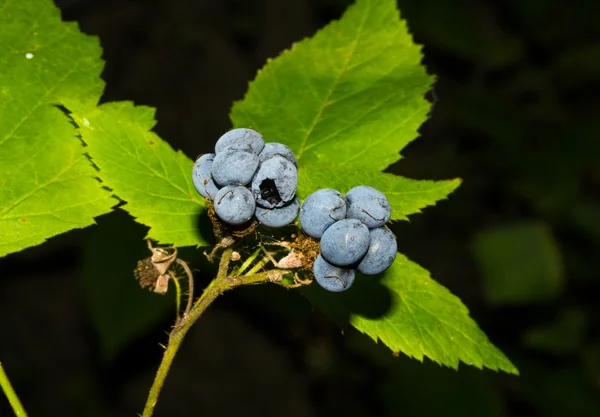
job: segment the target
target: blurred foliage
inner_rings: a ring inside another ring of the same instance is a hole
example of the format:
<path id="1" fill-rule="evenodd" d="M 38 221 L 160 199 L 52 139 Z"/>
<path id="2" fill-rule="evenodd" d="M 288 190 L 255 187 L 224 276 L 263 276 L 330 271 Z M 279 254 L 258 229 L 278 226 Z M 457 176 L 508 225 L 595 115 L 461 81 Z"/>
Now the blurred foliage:
<path id="1" fill-rule="evenodd" d="M 503 396 L 499 388 L 499 379 L 490 378 L 494 374 L 488 370 L 480 371 L 472 367 L 462 366 L 456 371 L 436 364 L 426 359 L 423 363 L 403 357 L 393 357 L 386 352 L 383 346 L 373 344 L 357 333 L 352 333 L 347 336 L 347 346 L 385 369 L 380 395 L 385 404 L 389 415 L 394 416 L 411 415 L 457 417 L 477 417 L 481 416 L 498 417 L 508 417 L 507 411 Z"/>
<path id="2" fill-rule="evenodd" d="M 557 318 L 552 322 L 531 328 L 526 331 L 523 336 L 523 341 L 524 345 L 530 348 L 537 349 L 556 355 L 579 353 L 585 339 L 586 323 L 586 316 L 584 312 L 578 309 L 573 308 L 561 311 Z"/>
<path id="3" fill-rule="evenodd" d="M 483 295 L 488 303 L 492 305 L 498 305 L 516 303 L 531 303 L 552 300 L 558 296 L 563 288 L 564 276 L 561 256 L 556 243 L 546 225 L 536 222 L 502 225 L 493 229 L 482 230 L 475 238 L 473 244 L 473 255 L 480 267 L 483 284 Z"/>
<path id="4" fill-rule="evenodd" d="M 598 383 L 598 365 L 600 269 L 597 259 L 600 248 L 600 128 L 598 117 L 600 105 L 596 92 L 600 84 L 599 26 L 596 19 L 600 3 L 593 1 L 463 1 L 446 5 L 443 1 L 400 0 L 400 5 L 418 41 L 423 43 L 428 68 L 438 76 L 434 114 L 422 133 L 433 138 L 439 150 L 432 152 L 415 142 L 414 152 L 420 155 L 422 165 L 435 165 L 435 169 L 426 168 L 434 177 L 442 177 L 451 169 L 459 169 L 465 181 L 462 196 L 445 205 L 453 224 L 445 223 L 453 245 L 467 244 L 470 250 L 445 278 L 464 284 L 476 278 L 477 288 L 464 290 L 477 308 L 476 317 L 484 316 L 497 330 L 490 330 L 504 340 L 499 347 L 521 353 L 515 362 L 522 372 L 520 379 L 492 388 L 503 393 L 513 415 L 560 416 L 591 416 L 600 414 L 600 387 Z M 453 392 L 454 384 L 448 380 L 445 392 Z M 410 171 L 419 172 L 424 168 L 410 167 Z M 469 231 L 460 235 L 461 227 Z"/>
<path id="5" fill-rule="evenodd" d="M 597 389 L 590 385 L 580 366 L 557 366 L 547 367 L 531 364 L 523 373 L 522 390 L 539 414 L 545 417 L 562 417 L 567 416 L 590 417 L 598 416 L 600 412 L 600 405 Z"/>

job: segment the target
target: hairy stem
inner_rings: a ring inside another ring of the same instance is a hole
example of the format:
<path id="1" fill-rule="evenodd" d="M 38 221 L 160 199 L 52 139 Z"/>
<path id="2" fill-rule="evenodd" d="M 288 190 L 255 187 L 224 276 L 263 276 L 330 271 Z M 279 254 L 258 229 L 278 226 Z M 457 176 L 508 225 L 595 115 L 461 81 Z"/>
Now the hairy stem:
<path id="1" fill-rule="evenodd" d="M 176 315 L 176 323 L 178 323 L 180 319 L 180 315 L 181 295 L 181 286 L 177 278 L 173 277 L 172 276 L 172 281 L 174 284 L 176 288 L 176 309 L 175 307 Z"/>
<path id="2" fill-rule="evenodd" d="M 191 327 L 217 297 L 225 292 L 238 286 L 269 282 L 273 272 L 278 271 L 268 271 L 272 274 L 265 272 L 256 274 L 237 277 L 228 275 L 229 265 L 232 249 L 225 249 L 222 254 L 218 272 L 216 277 L 208 286 L 190 310 L 188 316 L 183 316 L 181 320 L 172 330 L 161 362 L 149 393 L 142 417 L 151 417 L 158 399 L 160 392 L 173 360 L 185 336 Z"/>
<path id="3" fill-rule="evenodd" d="M 178 258 L 176 261 L 178 264 L 182 266 L 188 278 L 188 296 L 186 308 L 183 314 L 183 318 L 184 320 L 191 310 L 194 294 L 194 286 L 193 275 L 191 270 L 185 261 Z"/>
<path id="4" fill-rule="evenodd" d="M 0 387 L 4 392 L 14 412 L 17 417 L 27 417 L 27 413 L 25 412 L 24 408 L 14 390 L 7 376 L 1 362 L 0 364 Z"/>

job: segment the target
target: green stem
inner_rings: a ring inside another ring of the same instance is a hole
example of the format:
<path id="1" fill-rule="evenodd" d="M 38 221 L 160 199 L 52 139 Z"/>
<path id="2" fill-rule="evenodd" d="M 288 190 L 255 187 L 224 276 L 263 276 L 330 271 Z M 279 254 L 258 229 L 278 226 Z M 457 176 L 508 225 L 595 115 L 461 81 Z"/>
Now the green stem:
<path id="1" fill-rule="evenodd" d="M 8 399 L 11 406 L 14 412 L 17 417 L 27 417 L 27 414 L 24 409 L 9 380 L 7 376 L 1 362 L 0 364 L 0 386 Z"/>
<path id="2" fill-rule="evenodd" d="M 266 257 L 263 257 L 257 264 L 248 271 L 248 276 L 255 274 L 255 273 L 263 268 L 269 261 L 270 260 Z"/>
<path id="3" fill-rule="evenodd" d="M 244 262 L 238 269 L 235 273 L 236 276 L 244 273 L 248 267 L 252 264 L 257 257 L 258 255 L 261 251 L 261 247 L 260 247 L 255 250 L 255 252 L 248 258 L 244 261 Z"/>
<path id="4" fill-rule="evenodd" d="M 175 309 L 177 317 L 177 320 L 179 320 L 180 309 L 181 303 L 181 286 L 177 278 L 173 277 L 170 278 L 173 282 L 176 288 L 176 309 Z"/>
<path id="5" fill-rule="evenodd" d="M 151 417 L 158 399 L 160 392 L 173 360 L 185 336 L 191 327 L 217 297 L 225 292 L 238 286 L 245 285 L 269 282 L 269 273 L 263 273 L 238 277 L 228 276 L 229 263 L 231 255 L 232 249 L 227 249 L 223 251 L 217 276 L 207 287 L 191 309 L 187 317 L 183 317 L 181 321 L 171 332 L 168 344 L 166 348 L 161 362 L 149 393 L 142 417 Z"/>

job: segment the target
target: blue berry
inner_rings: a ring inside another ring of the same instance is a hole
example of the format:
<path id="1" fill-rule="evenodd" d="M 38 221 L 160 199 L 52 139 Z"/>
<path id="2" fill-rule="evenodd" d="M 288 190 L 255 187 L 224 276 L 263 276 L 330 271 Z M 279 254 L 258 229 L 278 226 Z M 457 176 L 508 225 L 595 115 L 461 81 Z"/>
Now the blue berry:
<path id="1" fill-rule="evenodd" d="M 314 263 L 313 272 L 316 280 L 319 285 L 328 291 L 335 292 L 341 292 L 350 288 L 354 281 L 355 275 L 355 271 L 352 269 L 340 268 L 333 265 L 328 262 L 319 254 Z"/>
<path id="2" fill-rule="evenodd" d="M 347 218 L 357 219 L 364 223 L 367 227 L 371 229 L 383 226 L 389 221 L 391 214 L 391 208 L 388 200 L 383 193 L 372 187 L 368 186 L 357 186 L 348 191 L 345 197 L 347 205 Z"/>
<path id="3" fill-rule="evenodd" d="M 381 227 L 370 230 L 370 244 L 367 252 L 365 256 L 359 264 L 357 268 L 360 272 L 366 275 L 373 275 L 378 274 L 386 270 L 393 262 L 397 253 L 397 242 L 394 234 L 388 227 Z"/>
<path id="4" fill-rule="evenodd" d="M 314 238 L 321 238 L 326 229 L 338 220 L 343 220 L 346 216 L 346 203 L 342 194 L 336 190 L 327 188 L 318 190 L 307 197 L 303 203 L 300 212 L 300 223 L 305 233 Z"/>
<path id="5" fill-rule="evenodd" d="M 215 145 L 215 152 L 218 154 L 226 149 L 230 148 L 252 152 L 257 155 L 264 149 L 264 139 L 259 133 L 251 129 L 243 128 L 238 128 L 227 132 L 218 139 Z"/>
<path id="6" fill-rule="evenodd" d="M 241 186 L 225 186 L 219 190 L 214 200 L 214 208 L 218 217 L 226 223 L 233 225 L 239 225 L 244 223 L 251 219 L 255 211 L 255 202 L 251 192 L 248 188 Z"/>
<path id="7" fill-rule="evenodd" d="M 332 264 L 341 267 L 355 264 L 361 260 L 368 250 L 370 241 L 369 236 L 369 229 L 357 219 L 343 219 L 331 225 L 323 234 L 320 243 L 321 253 L 325 259 Z"/>
<path id="8" fill-rule="evenodd" d="M 259 206 L 266 208 L 282 207 L 294 198 L 298 181 L 298 175 L 297 168 L 289 161 L 281 156 L 273 156 L 262 163 L 252 181 L 252 192 Z"/>
<path id="9" fill-rule="evenodd" d="M 192 177 L 193 183 L 197 191 L 204 197 L 213 200 L 219 189 L 216 185 L 211 174 L 213 162 L 215 156 L 214 152 L 213 153 L 205 154 L 198 158 L 194 165 L 192 172 Z"/>
<path id="10" fill-rule="evenodd" d="M 297 167 L 297 161 L 293 152 L 289 147 L 281 143 L 273 142 L 267 142 L 261 152 L 260 151 L 259 158 L 261 163 L 270 158 L 276 155 L 282 156 L 294 164 L 295 167 Z"/>
<path id="11" fill-rule="evenodd" d="M 292 223 L 297 216 L 300 206 L 298 198 L 294 198 L 291 203 L 281 207 L 276 207 L 271 209 L 258 206 L 256 207 L 255 214 L 256 218 L 263 224 L 268 227 L 278 228 L 286 226 Z"/>
<path id="12" fill-rule="evenodd" d="M 251 181 L 259 165 L 259 160 L 257 155 L 245 151 L 229 148 L 215 155 L 212 167 L 212 176 L 214 180 L 219 186 L 232 185 L 246 185 Z"/>

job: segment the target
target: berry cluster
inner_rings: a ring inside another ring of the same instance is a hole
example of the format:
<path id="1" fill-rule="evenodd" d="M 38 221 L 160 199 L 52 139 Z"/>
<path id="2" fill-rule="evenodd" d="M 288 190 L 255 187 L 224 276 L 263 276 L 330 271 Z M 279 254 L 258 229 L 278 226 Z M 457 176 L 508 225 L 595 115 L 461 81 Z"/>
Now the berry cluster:
<path id="1" fill-rule="evenodd" d="M 348 191 L 345 196 L 335 189 L 321 189 L 309 195 L 303 203 L 300 212 L 300 223 L 305 233 L 314 238 L 319 239 L 321 252 L 315 260 L 313 270 L 316 281 L 327 291 L 340 292 L 348 289 L 354 281 L 356 270 L 366 275 L 373 275 L 383 272 L 393 263 L 397 250 L 397 243 L 394 234 L 385 225 L 390 218 L 391 213 L 390 204 L 384 194 L 371 186 L 357 186 Z"/>
<path id="2" fill-rule="evenodd" d="M 275 142 L 265 143 L 263 137 L 252 129 L 240 128 L 231 130 L 219 138 L 215 146 L 215 153 L 204 154 L 195 163 L 192 174 L 194 186 L 202 196 L 213 201 L 215 213 L 223 222 L 233 225 L 242 225 L 255 216 L 264 225 L 270 227 L 282 227 L 292 223 L 297 216 L 300 208 L 299 199 L 295 196 L 298 181 L 297 162 L 292 150 L 284 144 Z"/>
<path id="3" fill-rule="evenodd" d="M 356 186 L 344 195 L 333 189 L 321 189 L 309 195 L 301 206 L 296 194 L 298 180 L 297 162 L 292 150 L 284 144 L 274 142 L 266 143 L 259 133 L 251 129 L 240 128 L 231 130 L 219 138 L 215 146 L 215 153 L 204 154 L 195 162 L 192 173 L 194 186 L 202 196 L 213 201 L 214 211 L 223 222 L 232 225 L 241 225 L 247 222 L 254 216 L 264 225 L 270 227 L 281 227 L 291 224 L 300 213 L 300 223 L 307 236 L 320 240 L 320 253 L 314 261 L 313 271 L 316 281 L 328 291 L 339 292 L 346 290 L 353 284 L 356 270 L 366 275 L 379 274 L 388 268 L 395 259 L 397 248 L 396 237 L 386 225 L 391 215 L 390 204 L 384 194 L 371 186 Z"/>

